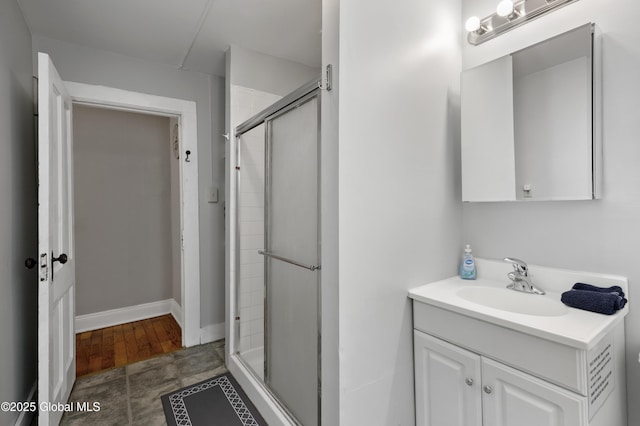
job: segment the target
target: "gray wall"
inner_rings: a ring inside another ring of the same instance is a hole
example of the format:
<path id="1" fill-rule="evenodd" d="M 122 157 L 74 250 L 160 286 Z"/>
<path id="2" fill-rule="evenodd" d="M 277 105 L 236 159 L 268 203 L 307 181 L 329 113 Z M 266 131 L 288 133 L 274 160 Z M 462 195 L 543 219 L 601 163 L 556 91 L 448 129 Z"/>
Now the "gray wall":
<path id="1" fill-rule="evenodd" d="M 181 293 L 182 289 L 181 275 L 182 277 L 181 262 L 182 258 L 181 241 L 180 206 L 180 189 L 179 166 L 179 158 L 175 159 L 174 142 L 177 138 L 177 132 L 178 118 L 173 117 L 169 119 L 169 132 L 171 142 L 168 147 L 170 167 L 171 195 L 170 193 L 171 219 L 171 231 L 172 265 L 172 296 L 178 305 L 182 306 Z"/>
<path id="2" fill-rule="evenodd" d="M 218 188 L 219 200 L 218 204 L 208 204 L 216 212 L 212 217 L 211 231 L 212 233 L 210 254 L 201 251 L 201 270 L 204 264 L 208 264 L 215 278 L 213 286 L 201 286 L 201 300 L 211 303 L 211 320 L 207 323 L 224 325 L 225 319 L 225 218 L 229 211 L 229 207 L 226 202 L 225 187 L 225 155 L 226 141 L 223 135 L 225 127 L 225 79 L 214 76 L 211 79 L 210 95 L 211 107 L 211 147 L 212 181 L 214 186 Z M 203 237 L 202 216 L 201 217 L 201 245 Z"/>
<path id="3" fill-rule="evenodd" d="M 76 286 L 76 315 L 82 315 L 169 299 L 172 295 L 173 264 L 172 260 L 171 185 L 171 163 L 178 163 L 170 154 L 169 118 L 122 111 L 103 109 L 75 105 L 74 110 L 74 131 L 75 233 L 77 249 Z"/>
<path id="4" fill-rule="evenodd" d="M 223 158 L 218 144 L 221 140 L 222 120 L 213 118 L 222 114 L 223 90 L 221 80 L 206 74 L 179 70 L 166 66 L 147 62 L 121 55 L 41 37 L 33 36 L 33 54 L 42 51 L 50 55 L 63 80 L 106 86 L 150 94 L 194 101 L 197 106 L 198 157 L 200 198 L 199 205 L 200 228 L 201 316 L 201 326 L 224 323 L 224 216 L 223 203 L 207 203 L 206 192 L 209 186 L 223 187 Z"/>
<path id="5" fill-rule="evenodd" d="M 322 15 L 323 29 L 322 36 L 323 52 L 322 65 L 333 64 L 333 91 L 321 91 L 321 238 L 321 258 L 322 262 L 321 285 L 321 304 L 322 308 L 321 327 L 322 337 L 321 358 L 322 382 L 321 397 L 321 417 L 324 425 L 339 425 L 340 416 L 339 308 L 339 216 L 338 205 L 339 175 L 335 172 L 339 159 L 339 96 L 340 92 L 339 33 L 339 12 L 340 0 L 322 0 Z"/>
<path id="6" fill-rule="evenodd" d="M 475 48 L 463 42 L 463 65 L 470 67 L 591 21 L 598 25 L 603 34 L 603 126 L 604 192 L 602 200 L 578 202 L 486 203 L 465 203 L 463 212 L 464 240 L 473 245 L 475 255 L 482 257 L 514 256 L 534 264 L 570 269 L 617 274 L 628 277 L 630 289 L 630 312 L 625 321 L 626 329 L 627 380 L 629 425 L 640 425 L 640 366 L 637 361 L 640 348 L 640 304 L 637 299 L 640 282 L 640 270 L 635 262 L 640 238 L 640 142 L 640 103 L 638 99 L 638 77 L 640 73 L 640 32 L 632 16 L 640 15 L 640 3 L 630 0 L 619 0 L 613 8 L 609 2 L 581 1 L 527 24 L 523 29 L 515 30 Z M 483 16 L 495 9 L 495 0 L 463 0 L 463 20 L 474 14 Z"/>
<path id="7" fill-rule="evenodd" d="M 0 274 L 0 395 L 0 401 L 25 401 L 36 380 L 37 366 L 37 297 L 38 283 L 36 270 L 26 270 L 23 263 L 26 257 L 37 257 L 37 199 L 33 107 L 33 95 L 31 45 L 31 36 L 15 1 L 1 1 L 0 6 L 0 151 Z M 20 413 L 12 412 L 0 412 L 0 425 L 13 424 Z"/>
<path id="8" fill-rule="evenodd" d="M 339 323 L 340 425 L 414 425 L 413 358 L 411 304 L 407 296 L 408 289 L 456 274 L 461 248 L 461 220 L 459 148 L 460 3 L 451 0 L 407 1 L 393 3 L 393 7 L 364 0 L 340 1 L 339 24 L 339 134 L 338 155 L 329 166 L 339 173 L 338 191 L 332 195 L 332 206 L 337 200 L 339 227 L 337 250 L 339 254 L 338 289 Z"/>
<path id="9" fill-rule="evenodd" d="M 281 96 L 285 96 L 298 87 L 319 76 L 320 70 L 295 62 L 257 52 L 233 45 L 227 53 L 227 55 L 231 54 L 231 72 L 229 76 L 230 84 L 255 89 Z"/>

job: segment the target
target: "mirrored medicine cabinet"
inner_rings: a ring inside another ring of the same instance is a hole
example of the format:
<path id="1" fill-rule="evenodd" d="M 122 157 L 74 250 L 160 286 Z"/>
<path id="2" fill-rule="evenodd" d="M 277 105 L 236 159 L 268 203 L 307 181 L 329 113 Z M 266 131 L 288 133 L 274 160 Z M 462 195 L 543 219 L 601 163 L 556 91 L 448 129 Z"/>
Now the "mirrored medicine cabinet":
<path id="1" fill-rule="evenodd" d="M 601 190 L 601 171 L 599 38 L 594 24 L 589 23 L 485 64 L 463 71 L 461 78 L 462 201 L 491 201 L 582 200 L 599 198 Z"/>

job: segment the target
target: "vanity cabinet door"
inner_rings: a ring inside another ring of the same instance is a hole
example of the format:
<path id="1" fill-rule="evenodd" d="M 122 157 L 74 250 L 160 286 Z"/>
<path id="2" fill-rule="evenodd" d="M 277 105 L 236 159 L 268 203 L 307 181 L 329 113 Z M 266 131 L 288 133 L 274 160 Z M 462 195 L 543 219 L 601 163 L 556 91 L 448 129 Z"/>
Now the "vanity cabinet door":
<path id="1" fill-rule="evenodd" d="M 484 426 L 554 426 L 561 425 L 584 426 L 588 425 L 587 406 L 587 398 L 583 397 L 519 371 L 485 358 L 482 358 Z"/>
<path id="2" fill-rule="evenodd" d="M 481 362 L 478 355 L 418 331 L 414 329 L 414 352 L 415 374 L 416 408 L 416 422 L 418 426 L 482 426 Z"/>

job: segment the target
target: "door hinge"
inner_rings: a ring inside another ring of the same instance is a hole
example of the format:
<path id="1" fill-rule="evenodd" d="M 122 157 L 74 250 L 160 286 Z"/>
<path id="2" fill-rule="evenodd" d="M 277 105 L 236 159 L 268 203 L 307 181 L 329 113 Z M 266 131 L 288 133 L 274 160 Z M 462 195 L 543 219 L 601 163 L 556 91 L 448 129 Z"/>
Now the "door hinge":
<path id="1" fill-rule="evenodd" d="M 319 84 L 318 82 L 318 87 L 322 90 L 331 91 L 332 89 L 332 64 L 328 64 L 325 68 L 325 74 L 323 79 Z"/>
<path id="2" fill-rule="evenodd" d="M 174 127 L 174 131 L 173 146 L 172 146 L 175 158 L 179 160 L 180 146 L 179 129 L 179 125 L 177 122 Z"/>
<path id="3" fill-rule="evenodd" d="M 38 81 L 38 77 L 34 76 L 32 81 L 33 83 L 33 115 L 38 118 L 39 110 L 39 102 L 38 104 L 39 97 L 38 86 L 39 82 Z"/>
<path id="4" fill-rule="evenodd" d="M 48 254 L 44 253 L 40 255 L 40 261 L 39 265 L 40 273 L 40 282 L 44 282 L 48 280 L 48 264 L 47 255 Z"/>

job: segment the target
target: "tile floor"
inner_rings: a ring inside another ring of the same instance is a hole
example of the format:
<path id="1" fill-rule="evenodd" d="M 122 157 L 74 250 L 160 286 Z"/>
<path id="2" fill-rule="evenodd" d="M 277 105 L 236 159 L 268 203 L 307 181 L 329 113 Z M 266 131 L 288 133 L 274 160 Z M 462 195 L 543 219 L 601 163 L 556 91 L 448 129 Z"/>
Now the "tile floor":
<path id="1" fill-rule="evenodd" d="M 149 426 L 166 424 L 160 396 L 173 391 L 207 379 L 227 371 L 224 362 L 224 339 L 211 343 L 182 350 L 93 375 L 83 377 L 77 380 L 70 396 L 69 402 L 100 402 L 100 412 L 76 412 L 66 413 L 60 425 L 142 425 Z"/>

